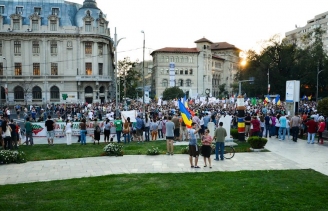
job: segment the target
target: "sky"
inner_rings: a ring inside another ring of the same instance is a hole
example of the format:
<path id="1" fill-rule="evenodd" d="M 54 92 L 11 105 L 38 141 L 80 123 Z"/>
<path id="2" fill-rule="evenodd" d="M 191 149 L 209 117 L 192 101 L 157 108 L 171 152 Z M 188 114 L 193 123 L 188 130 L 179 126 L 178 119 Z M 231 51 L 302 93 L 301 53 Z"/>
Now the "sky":
<path id="1" fill-rule="evenodd" d="M 152 60 L 150 53 L 155 50 L 166 47 L 185 47 L 192 48 L 196 46 L 193 42 L 204 37 L 213 42 L 227 42 L 244 51 L 251 49 L 259 51 L 264 41 L 269 39 L 276 34 L 280 35 L 281 39 L 285 37 L 285 33 L 294 29 L 295 25 L 300 26 L 305 26 L 308 20 L 312 19 L 317 15 L 328 11 L 328 5 L 326 0 L 210 0 L 97 0 L 98 8 L 100 8 L 107 17 L 111 31 L 111 37 L 114 37 L 115 26 L 116 28 L 118 39 L 125 37 L 118 45 L 118 61 L 128 56 L 133 61 L 137 60 L 142 61 L 143 57 L 143 43 L 144 35 L 141 30 L 145 31 L 145 60 Z M 83 0 L 69 0 L 69 1 L 83 4 Z"/>

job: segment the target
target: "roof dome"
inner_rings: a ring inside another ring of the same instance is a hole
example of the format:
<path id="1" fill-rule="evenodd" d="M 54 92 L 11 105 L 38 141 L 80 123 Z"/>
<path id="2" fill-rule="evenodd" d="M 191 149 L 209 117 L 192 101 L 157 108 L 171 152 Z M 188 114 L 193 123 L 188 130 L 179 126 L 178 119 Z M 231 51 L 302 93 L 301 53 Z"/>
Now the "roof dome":
<path id="1" fill-rule="evenodd" d="M 79 9 L 75 16 L 75 22 L 78 27 L 82 27 L 84 24 L 83 18 L 87 16 L 89 16 L 93 18 L 94 19 L 93 24 L 93 26 L 96 26 L 96 21 L 101 17 L 103 17 L 103 13 L 102 12 L 97 6 L 97 4 L 95 0 L 85 0 L 82 7 Z"/>

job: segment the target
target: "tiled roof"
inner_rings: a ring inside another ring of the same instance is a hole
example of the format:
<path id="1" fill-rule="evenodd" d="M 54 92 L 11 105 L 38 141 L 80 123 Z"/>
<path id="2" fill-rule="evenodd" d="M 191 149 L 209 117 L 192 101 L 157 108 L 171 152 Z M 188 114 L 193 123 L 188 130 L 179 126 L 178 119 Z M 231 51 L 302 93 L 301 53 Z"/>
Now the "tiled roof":
<path id="1" fill-rule="evenodd" d="M 211 50 L 215 50 L 230 49 L 234 49 L 241 50 L 239 49 L 233 45 L 226 42 L 216 42 L 218 43 L 213 43 L 211 46 Z"/>
<path id="2" fill-rule="evenodd" d="M 191 48 L 169 47 L 164 47 L 166 48 L 159 49 L 152 52 L 151 55 L 152 55 L 156 52 L 163 52 L 178 53 L 197 53 L 200 51 L 196 48 Z"/>
<path id="3" fill-rule="evenodd" d="M 221 60 L 225 60 L 225 59 L 221 57 L 216 55 L 212 55 L 212 58 L 221 59 Z"/>
<path id="4" fill-rule="evenodd" d="M 195 41 L 195 43 L 206 42 L 208 42 L 212 44 L 214 42 L 212 42 L 204 37 L 205 38 L 202 38 L 198 40 Z"/>

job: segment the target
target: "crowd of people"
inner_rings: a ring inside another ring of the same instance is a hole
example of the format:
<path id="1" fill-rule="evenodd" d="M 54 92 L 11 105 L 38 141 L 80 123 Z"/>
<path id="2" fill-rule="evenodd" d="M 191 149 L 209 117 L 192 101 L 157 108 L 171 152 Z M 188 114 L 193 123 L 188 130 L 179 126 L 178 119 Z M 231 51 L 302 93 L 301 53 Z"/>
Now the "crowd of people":
<path id="1" fill-rule="evenodd" d="M 118 143 L 123 139 L 126 144 L 134 141 L 141 143 L 162 139 L 167 140 L 167 155 L 174 155 L 173 143 L 179 141 L 189 141 L 190 163 L 192 167 L 198 168 L 197 164 L 199 153 L 197 146 L 197 138 L 201 139 L 205 165 L 207 166 L 206 157 L 210 168 L 211 166 L 209 147 L 213 141 L 217 142 L 215 160 L 223 160 L 224 139 L 227 135 L 220 121 L 221 115 L 231 115 L 232 119 L 230 127 L 237 128 L 237 112 L 235 104 L 228 101 L 223 101 L 219 103 L 198 103 L 191 99 L 188 103 L 188 109 L 192 111 L 192 125 L 189 129 L 182 119 L 176 101 L 163 101 L 159 104 L 154 102 L 146 105 L 144 114 L 142 103 L 138 101 L 131 101 L 129 105 L 119 103 L 117 109 L 114 102 L 102 104 L 98 103 L 94 104 L 74 104 L 48 105 L 44 108 L 32 106 L 28 107 L 15 106 L 18 120 L 23 113 L 24 122 L 24 134 L 26 138 L 25 145 L 33 145 L 32 122 L 44 122 L 47 129 L 47 139 L 50 146 L 54 145 L 54 129 L 56 122 L 66 122 L 63 130 L 66 135 L 68 145 L 72 144 L 72 122 L 78 122 L 80 131 L 79 141 L 82 145 L 86 145 L 87 121 L 93 121 L 93 144 L 99 144 L 102 131 L 105 144 L 113 140 L 115 135 Z M 289 140 L 291 135 L 293 141 L 297 141 L 298 135 L 308 134 L 308 143 L 313 144 L 315 132 L 320 134 L 318 142 L 323 143 L 322 134 L 327 127 L 327 118 L 317 112 L 317 106 L 315 102 L 302 102 L 294 116 L 290 116 L 289 111 L 287 111 L 284 103 L 277 105 L 270 103 L 265 105 L 261 103 L 256 105 L 246 104 L 245 129 L 245 136 L 276 137 L 280 140 Z M 21 143 L 21 126 L 12 120 L 10 109 L 6 108 L 3 111 L 3 119 L 1 119 L 2 145 L 3 149 L 16 149 Z M 136 110 L 137 114 L 134 121 L 118 112 L 124 110 Z M 214 138 L 209 136 L 208 122 L 213 122 L 215 126 Z M 111 133 L 114 126 L 116 134 Z"/>

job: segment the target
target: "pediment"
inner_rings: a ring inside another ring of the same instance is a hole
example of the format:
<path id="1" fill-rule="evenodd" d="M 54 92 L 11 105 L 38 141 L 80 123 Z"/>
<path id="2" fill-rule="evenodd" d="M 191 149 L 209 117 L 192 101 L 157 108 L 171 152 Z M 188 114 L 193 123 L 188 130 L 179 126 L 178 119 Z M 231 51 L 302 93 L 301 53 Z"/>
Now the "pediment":
<path id="1" fill-rule="evenodd" d="M 19 14 L 13 14 L 9 16 L 11 17 L 9 18 L 14 19 L 20 19 L 23 17 Z"/>
<path id="2" fill-rule="evenodd" d="M 36 20 L 42 19 L 41 18 L 37 13 L 33 13 L 33 14 L 29 16 L 29 19 Z"/>

